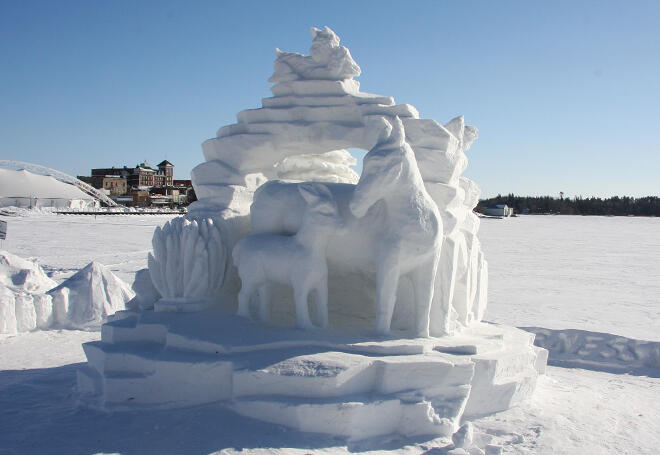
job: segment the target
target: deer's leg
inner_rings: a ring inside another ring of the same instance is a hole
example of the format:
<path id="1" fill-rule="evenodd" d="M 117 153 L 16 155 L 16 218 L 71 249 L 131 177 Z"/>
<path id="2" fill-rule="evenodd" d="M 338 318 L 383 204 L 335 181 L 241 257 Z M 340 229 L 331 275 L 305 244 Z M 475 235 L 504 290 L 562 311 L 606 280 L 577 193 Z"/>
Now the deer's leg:
<path id="1" fill-rule="evenodd" d="M 455 241 L 451 236 L 444 240 L 440 254 L 440 271 L 436 279 L 440 281 L 439 285 L 440 295 L 435 297 L 436 303 L 431 309 L 431 317 L 434 336 L 443 336 L 450 334 L 450 321 L 452 309 L 451 303 L 454 295 L 454 288 L 456 277 L 456 272 L 458 257 L 458 252 Z"/>
<path id="2" fill-rule="evenodd" d="M 391 321 L 395 304 L 400 270 L 398 262 L 398 255 L 390 254 L 379 264 L 377 274 L 377 296 L 378 294 L 376 328 L 377 332 L 381 334 L 388 334 L 391 329 Z"/>
<path id="3" fill-rule="evenodd" d="M 240 291 L 238 295 L 238 309 L 237 314 L 243 317 L 250 318 L 250 300 L 255 290 L 255 285 L 245 280 L 243 280 L 242 286 Z"/>
<path id="4" fill-rule="evenodd" d="M 324 328 L 328 327 L 328 290 L 327 277 L 326 279 L 320 280 L 315 287 L 316 295 L 316 306 L 319 318 L 320 326 Z"/>
<path id="5" fill-rule="evenodd" d="M 270 287 L 267 283 L 260 286 L 258 290 L 259 296 L 259 304 L 260 302 L 259 311 L 259 316 L 261 321 L 266 322 L 269 320 L 270 312 Z"/>
<path id="6" fill-rule="evenodd" d="M 439 258 L 439 254 L 437 254 L 429 260 L 415 269 L 411 274 L 415 299 L 415 334 L 419 337 L 429 337 L 431 303 L 432 303 L 434 291 L 434 284 Z"/>

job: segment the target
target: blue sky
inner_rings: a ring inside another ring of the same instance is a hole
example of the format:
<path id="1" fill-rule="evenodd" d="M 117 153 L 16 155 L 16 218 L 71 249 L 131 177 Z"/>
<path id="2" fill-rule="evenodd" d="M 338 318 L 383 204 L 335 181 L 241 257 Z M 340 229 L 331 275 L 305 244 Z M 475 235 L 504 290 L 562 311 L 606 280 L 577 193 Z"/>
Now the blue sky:
<path id="1" fill-rule="evenodd" d="M 38 163 L 74 175 L 88 175 L 91 167 L 133 165 L 145 160 L 155 164 L 166 158 L 175 165 L 177 178 L 188 178 L 191 168 L 203 161 L 200 144 L 222 126 L 234 122 L 238 111 L 258 107 L 269 91 L 275 48 L 306 53 L 311 43 L 310 26 L 329 26 L 337 32 L 362 68 L 361 90 L 395 97 L 396 102 L 413 104 L 424 118 L 433 118 L 443 123 L 462 113 L 481 133 L 469 152 L 470 164 L 465 175 L 477 181 L 486 196 L 502 193 L 599 196 L 660 194 L 660 2 L 654 1 L 349 1 L 316 2 L 306 1 L 223 2 L 219 1 L 1 1 L 0 9 L 0 158 Z"/>

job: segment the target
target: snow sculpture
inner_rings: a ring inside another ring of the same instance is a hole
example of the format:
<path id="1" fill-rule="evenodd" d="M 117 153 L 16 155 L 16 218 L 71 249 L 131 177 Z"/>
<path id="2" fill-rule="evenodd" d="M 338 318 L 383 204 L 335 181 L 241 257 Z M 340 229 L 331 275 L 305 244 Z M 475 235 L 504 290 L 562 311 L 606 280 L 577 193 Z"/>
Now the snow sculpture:
<path id="1" fill-rule="evenodd" d="M 62 327 L 79 329 L 98 326 L 109 316 L 120 310 L 124 310 L 126 305 L 135 295 L 128 285 L 117 277 L 105 266 L 97 262 L 93 261 L 58 286 L 50 290 L 48 294 L 52 299 L 54 323 L 58 326 Z"/>
<path id="2" fill-rule="evenodd" d="M 265 321 L 269 319 L 269 284 L 273 282 L 283 284 L 290 284 L 294 290 L 297 325 L 302 328 L 313 328 L 308 311 L 308 296 L 311 290 L 316 292 L 317 313 L 322 327 L 327 327 L 328 321 L 327 302 L 328 298 L 326 252 L 328 234 L 341 231 L 343 226 L 333 197 L 327 188 L 321 184 L 303 184 L 297 187 L 307 206 L 304 213 L 302 223 L 295 236 L 284 236 L 269 234 L 254 234 L 241 239 L 233 249 L 234 264 L 238 269 L 243 286 L 238 296 L 239 303 L 238 314 L 249 318 L 249 306 L 251 297 L 258 288 L 260 300 L 260 318 Z"/>
<path id="3" fill-rule="evenodd" d="M 340 44 L 340 39 L 327 25 L 324 31 L 314 27 L 310 28 L 314 37 L 310 52 L 311 56 L 276 50 L 277 56 L 274 66 L 274 72 L 269 81 L 274 82 L 279 82 L 297 80 L 338 80 L 349 79 L 355 76 L 359 76 L 361 72 L 360 68 L 352 58 L 348 49 Z"/>
<path id="4" fill-rule="evenodd" d="M 0 251 L 0 333 L 11 334 L 39 329 L 45 329 L 51 326 L 53 322 L 52 298 L 44 293 L 57 285 L 54 281 L 48 277 L 41 267 L 33 261 L 24 259 L 5 251 Z"/>
<path id="5" fill-rule="evenodd" d="M 238 112 L 237 123 L 225 126 L 202 145 L 205 160 L 191 172 L 197 198 L 185 218 L 172 221 L 154 235 L 154 253 L 148 268 L 160 296 L 153 309 L 197 310 L 182 314 L 146 310 L 155 293 L 141 272 L 134 289 L 140 289 L 135 310 L 117 313 L 103 328 L 101 341 L 84 344 L 89 363 L 77 374 L 83 401 L 111 410 L 141 406 L 178 407 L 218 401 L 239 414 L 301 430 L 357 439 L 395 434 L 452 436 L 470 417 L 506 410 L 530 395 L 547 359 L 547 351 L 533 346 L 533 335 L 518 329 L 480 322 L 486 306 L 487 266 L 476 235 L 480 220 L 471 212 L 478 199 L 478 187 L 460 176 L 467 166 L 466 153 L 478 132 L 459 116 L 445 125 L 421 117 L 413 105 L 396 105 L 393 98 L 360 92 L 355 76 L 361 71 L 332 29 L 313 30 L 312 56 L 277 51 L 271 90 L 274 96 L 262 99 L 262 107 Z M 364 170 L 356 184 L 346 149 L 365 149 Z M 250 316 L 250 296 L 259 292 L 260 320 L 270 319 L 269 325 L 237 315 Z M 317 312 L 308 313 L 307 292 L 316 288 Z M 469 424 L 456 436 L 457 448 L 469 439 Z M 301 330 L 312 326 L 310 318 L 325 329 Z M 238 270 L 229 261 L 230 250 Z"/>
<path id="6" fill-rule="evenodd" d="M 329 250 L 330 259 L 333 263 L 352 268 L 372 268 L 376 269 L 377 293 L 377 311 L 376 326 L 377 332 L 385 334 L 390 332 L 398 282 L 401 275 L 410 274 L 414 286 L 415 332 L 418 336 L 429 336 L 429 315 L 436 269 L 440 253 L 442 227 L 437 208 L 426 191 L 411 148 L 405 141 L 405 134 L 402 122 L 396 116 L 392 122 L 379 117 L 372 121 L 372 127 L 380 130 L 381 139 L 365 157 L 362 177 L 357 185 L 328 185 L 335 198 L 342 205 L 346 223 L 346 235 L 334 240 L 333 245 Z M 300 186 L 269 182 L 258 191 L 251 209 L 253 232 L 289 233 L 298 231 L 304 220 L 297 207 L 301 206 L 295 193 Z M 380 208 L 369 209 L 380 202 Z"/>
<path id="7" fill-rule="evenodd" d="M 466 239 L 459 227 L 470 210 L 463 205 L 464 194 L 459 185 L 459 177 L 467 165 L 466 151 L 477 136 L 476 128 L 466 125 L 461 115 L 443 126 L 431 119 L 420 119 L 417 110 L 409 105 L 396 105 L 392 98 L 362 93 L 350 72 L 331 75 L 303 71 L 315 58 L 289 53 L 278 55 L 275 66 L 273 97 L 264 99 L 262 108 L 239 112 L 237 123 L 219 129 L 216 137 L 202 144 L 206 162 L 193 169 L 192 178 L 199 200 L 190 207 L 189 218 L 218 216 L 224 220 L 248 219 L 254 216 L 249 207 L 256 191 L 267 179 L 282 178 L 294 180 L 314 179 L 329 182 L 342 181 L 326 175 L 319 157 L 347 148 L 373 149 L 378 142 L 383 119 L 399 118 L 403 125 L 405 144 L 412 149 L 426 191 L 438 208 L 442 223 L 444 242 L 440 258 L 430 314 L 430 335 L 441 336 L 459 332 L 478 319 L 468 318 L 470 302 L 466 296 L 476 295 L 479 301 L 478 307 L 485 308 L 485 292 L 474 293 L 477 280 L 472 279 L 473 275 L 483 277 L 478 283 L 486 283 L 486 261 L 478 262 L 479 272 L 468 274 Z M 315 48 L 322 55 L 340 55 L 333 50 L 341 49 L 330 31 L 315 33 Z M 227 230 L 227 249 L 247 233 L 247 221 Z M 398 328 L 400 308 L 412 314 L 415 305 L 409 303 L 414 297 L 398 296 L 395 314 Z M 330 254 L 347 254 L 346 258 L 356 262 L 359 258 L 330 238 Z M 288 234 L 294 234 L 298 226 L 299 214 L 286 221 Z M 455 290 L 459 281 L 470 287 L 469 291 Z M 335 194 L 341 210 L 342 200 Z M 331 293 L 330 312 L 334 312 Z M 264 217 L 260 216 L 256 226 L 260 225 Z M 383 331 L 386 322 L 379 322 Z M 342 213 L 345 218 L 353 215 Z"/>
<path id="8" fill-rule="evenodd" d="M 74 328 L 81 329 L 100 326 L 108 316 L 124 308 L 126 304 L 134 295 L 127 285 L 101 264 L 92 262 L 59 285 L 47 276 L 37 263 L 0 250 L 0 333 L 12 333 L 55 328 Z"/>
<path id="9" fill-rule="evenodd" d="M 152 239 L 153 251 L 148 258 L 149 272 L 154 286 L 162 298 L 157 304 L 158 309 L 177 311 L 197 310 L 207 305 L 207 299 L 215 299 L 224 282 L 227 253 L 219 226 L 211 219 L 190 220 L 180 217 L 167 222 L 162 228 L 157 228 Z"/>

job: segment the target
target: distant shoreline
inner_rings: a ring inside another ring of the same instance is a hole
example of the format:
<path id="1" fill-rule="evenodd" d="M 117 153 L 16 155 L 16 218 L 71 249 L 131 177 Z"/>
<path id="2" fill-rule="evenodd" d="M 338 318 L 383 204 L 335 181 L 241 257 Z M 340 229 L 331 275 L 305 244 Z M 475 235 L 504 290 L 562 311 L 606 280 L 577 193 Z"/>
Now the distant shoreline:
<path id="1" fill-rule="evenodd" d="M 578 196 L 572 198 L 544 196 L 518 196 L 510 194 L 505 196 L 499 195 L 495 197 L 481 200 L 475 209 L 478 212 L 483 213 L 485 208 L 505 205 L 513 209 L 513 214 L 546 215 L 573 215 L 596 216 L 627 216 L 656 217 L 660 216 L 660 196 L 649 196 L 636 198 L 625 196 L 621 197 L 617 196 L 605 199 L 593 197 L 585 198 Z"/>

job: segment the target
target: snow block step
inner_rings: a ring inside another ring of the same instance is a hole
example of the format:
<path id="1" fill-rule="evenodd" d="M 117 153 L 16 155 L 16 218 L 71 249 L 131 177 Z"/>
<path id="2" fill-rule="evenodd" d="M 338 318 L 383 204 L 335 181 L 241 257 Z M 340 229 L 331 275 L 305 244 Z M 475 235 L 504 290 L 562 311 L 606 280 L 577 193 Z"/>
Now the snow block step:
<path id="1" fill-rule="evenodd" d="M 238 369 L 234 373 L 233 397 L 242 397 L 271 395 L 312 398 L 325 398 L 368 393 L 391 394 L 416 390 L 432 396 L 442 394 L 456 386 L 469 384 L 474 373 L 474 364 L 467 359 L 459 359 L 453 363 L 440 354 L 373 357 L 342 352 L 329 351 L 317 354 L 294 356 L 281 361 L 255 368 Z"/>
<path id="2" fill-rule="evenodd" d="M 89 365 L 85 365 L 77 370 L 77 391 L 82 398 L 89 397 L 100 396 L 102 392 L 103 382 L 103 377 L 99 372 Z"/>
<path id="3" fill-rule="evenodd" d="M 129 319 L 134 322 L 138 320 L 140 313 L 136 311 L 130 310 L 120 310 L 112 314 L 107 317 L 107 322 L 114 322 Z"/>
<path id="4" fill-rule="evenodd" d="M 162 361 L 152 364 L 153 370 L 148 374 L 140 374 L 121 372 L 109 372 L 104 376 L 103 393 L 103 400 L 106 408 L 112 407 L 116 409 L 133 406 L 137 404 L 153 405 L 166 408 L 180 407 L 225 400 L 231 398 L 232 370 L 231 363 L 219 361 L 215 362 L 201 362 Z"/>
<path id="5" fill-rule="evenodd" d="M 160 345 L 156 344 L 138 343 L 110 344 L 95 341 L 82 344 L 83 348 L 88 360 L 88 365 L 92 367 L 102 375 L 107 371 L 120 371 L 144 373 L 148 373 L 153 370 L 151 364 L 153 358 L 164 348 Z"/>
<path id="6" fill-rule="evenodd" d="M 101 329 L 101 338 L 103 342 L 113 344 L 127 342 L 134 342 L 157 343 L 164 344 L 166 339 L 167 329 L 165 326 L 154 324 L 144 324 L 137 330 L 137 320 L 132 318 L 127 318 L 109 322 L 103 325 Z"/>
<path id="7" fill-rule="evenodd" d="M 458 427 L 462 410 L 460 406 L 448 413 L 449 408 L 434 403 L 421 397 L 416 400 L 395 397 L 379 396 L 370 397 L 345 397 L 345 400 L 331 400 L 303 401 L 267 399 L 237 400 L 229 407 L 240 415 L 283 425 L 300 431 L 333 435 L 355 440 L 370 438 L 386 434 L 427 435 L 449 436 L 455 432 Z"/>
<path id="8" fill-rule="evenodd" d="M 546 351 L 533 347 L 533 335 L 518 329 L 490 324 L 478 324 L 454 337 L 432 338 L 407 338 L 401 334 L 377 338 L 326 331 L 306 331 L 266 327 L 235 316 L 217 313 L 212 308 L 195 313 L 174 313 L 146 311 L 132 319 L 129 314 L 105 325 L 103 341 L 87 343 L 83 346 L 89 362 L 78 372 L 78 389 L 84 402 L 109 410 L 135 409 L 137 407 L 176 408 L 216 401 L 242 415 L 287 426 L 300 431 L 322 433 L 350 439 L 360 439 L 388 434 L 449 436 L 456 430 L 463 417 L 490 414 L 516 405 L 531 394 L 546 358 Z"/>

